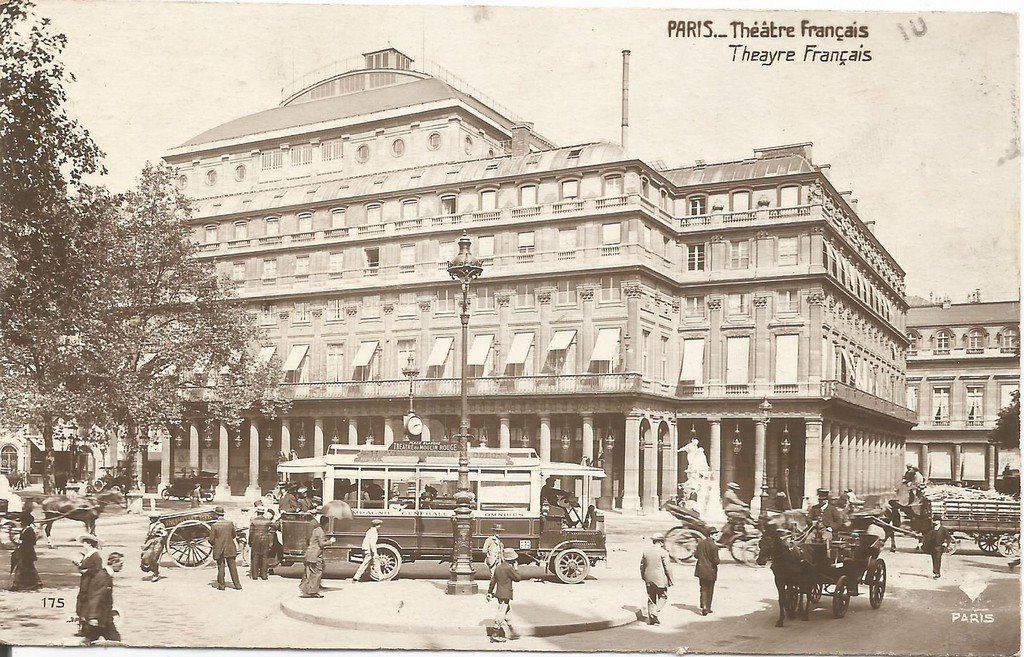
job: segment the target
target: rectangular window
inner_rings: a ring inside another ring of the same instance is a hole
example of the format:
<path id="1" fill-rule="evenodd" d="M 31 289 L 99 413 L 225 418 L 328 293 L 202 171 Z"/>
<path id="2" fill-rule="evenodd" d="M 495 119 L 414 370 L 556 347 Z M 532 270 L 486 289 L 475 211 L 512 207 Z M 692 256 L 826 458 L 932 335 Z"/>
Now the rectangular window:
<path id="1" fill-rule="evenodd" d="M 305 144 L 290 148 L 290 158 L 292 166 L 303 166 L 311 164 L 312 160 L 312 146 L 309 144 Z"/>
<path id="2" fill-rule="evenodd" d="M 310 258 L 307 254 L 306 256 L 298 256 L 296 260 L 295 276 L 305 276 L 309 274 L 310 268 Z"/>
<path id="3" fill-rule="evenodd" d="M 799 312 L 799 290 L 780 290 L 777 294 L 777 313 L 794 313 Z"/>
<path id="4" fill-rule="evenodd" d="M 645 379 L 649 379 L 651 374 L 649 367 L 649 360 L 651 356 L 652 347 L 651 342 L 651 331 L 642 330 L 641 345 L 641 371 Z"/>
<path id="5" fill-rule="evenodd" d="M 279 219 L 275 218 L 267 218 L 265 221 L 265 230 L 266 236 L 278 236 L 280 233 L 280 226 Z"/>
<path id="6" fill-rule="evenodd" d="M 261 306 L 259 317 L 260 325 L 272 325 L 276 323 L 276 307 L 271 304 L 265 304 Z"/>
<path id="7" fill-rule="evenodd" d="M 617 245 L 621 244 L 621 234 L 622 226 L 621 222 L 617 222 L 613 223 L 607 223 L 602 225 L 602 245 L 606 246 Z"/>
<path id="8" fill-rule="evenodd" d="M 749 268 L 750 263 L 749 250 L 749 241 L 729 242 L 730 260 L 730 267 L 734 269 L 742 269 Z"/>
<path id="9" fill-rule="evenodd" d="M 622 176 L 609 176 L 604 179 L 604 196 L 609 197 L 620 196 L 623 192 L 623 180 Z"/>
<path id="10" fill-rule="evenodd" d="M 797 382 L 797 370 L 799 343 L 799 335 L 793 334 L 777 335 L 775 339 L 775 383 L 786 384 L 792 384 Z"/>
<path id="11" fill-rule="evenodd" d="M 495 252 L 494 248 L 495 244 L 495 236 L 491 235 L 479 237 L 476 244 L 477 254 L 481 259 L 488 259 L 493 258 Z"/>
<path id="12" fill-rule="evenodd" d="M 778 265 L 783 266 L 798 265 L 798 237 L 784 237 L 778 239 Z"/>
<path id="13" fill-rule="evenodd" d="M 436 312 L 441 313 L 451 313 L 455 311 L 456 307 L 456 302 L 455 293 L 447 286 L 436 291 L 435 296 L 437 306 L 436 308 Z"/>
<path id="14" fill-rule="evenodd" d="M 279 150 L 267 151 L 261 153 L 261 166 L 262 170 L 274 170 L 281 169 L 283 165 L 283 151 Z"/>
<path id="15" fill-rule="evenodd" d="M 304 302 L 296 303 L 294 309 L 294 321 L 298 323 L 306 323 L 310 321 L 310 315 L 309 304 Z"/>
<path id="16" fill-rule="evenodd" d="M 418 201 L 414 199 L 403 201 L 401 208 L 401 219 L 405 220 L 414 219 L 419 216 L 419 206 Z"/>
<path id="17" fill-rule="evenodd" d="M 736 192 L 732 194 L 732 212 L 739 212 L 748 211 L 750 208 L 750 192 Z"/>
<path id="18" fill-rule="evenodd" d="M 475 306 L 477 310 L 485 310 L 487 311 L 494 310 L 495 306 L 494 291 L 490 288 L 485 286 L 476 289 L 476 301 Z"/>
<path id="19" fill-rule="evenodd" d="M 692 197 L 689 201 L 689 216 L 695 216 L 703 215 L 707 214 L 707 198 L 702 196 L 700 197 Z"/>
<path id="20" fill-rule="evenodd" d="M 728 295 L 728 309 L 730 315 L 744 315 L 749 314 L 749 294 L 745 293 L 736 293 Z"/>
<path id="21" fill-rule="evenodd" d="M 338 139 L 321 142 L 321 147 L 320 149 L 322 161 L 328 161 L 341 160 L 343 152 L 343 141 Z"/>
<path id="22" fill-rule="evenodd" d="M 448 241 L 439 243 L 439 253 L 441 261 L 446 268 L 448 263 L 454 258 L 458 251 L 457 243 L 453 241 Z"/>
<path id="23" fill-rule="evenodd" d="M 705 315 L 705 296 L 687 296 L 685 299 L 685 315 L 688 317 L 703 318 Z"/>
<path id="24" fill-rule="evenodd" d="M 578 245 L 578 230 L 574 227 L 572 228 L 560 228 L 558 234 L 558 246 L 560 254 L 572 254 L 572 257 L 575 257 L 575 251 Z"/>
<path id="25" fill-rule="evenodd" d="M 521 283 L 516 286 L 515 308 L 530 308 L 534 306 L 534 296 L 533 287 L 531 284 Z"/>
<path id="26" fill-rule="evenodd" d="M 407 367 L 411 364 L 415 365 L 416 339 L 399 339 L 397 343 L 398 365 L 400 370 Z"/>
<path id="27" fill-rule="evenodd" d="M 446 196 L 441 198 L 440 206 L 441 214 L 445 216 L 455 215 L 457 211 L 457 201 L 455 196 Z"/>
<path id="28" fill-rule="evenodd" d="M 234 240 L 244 240 L 248 239 L 248 222 L 241 221 L 234 224 Z"/>
<path id="29" fill-rule="evenodd" d="M 967 414 L 967 421 L 969 425 L 973 424 L 980 425 L 984 418 L 984 408 L 983 404 L 984 390 L 982 386 L 969 386 L 966 388 Z"/>
<path id="30" fill-rule="evenodd" d="M 418 306 L 415 293 L 408 292 L 404 292 L 399 294 L 399 299 L 397 307 L 397 313 L 399 317 L 412 317 L 417 315 L 418 311 Z"/>
<path id="31" fill-rule="evenodd" d="M 662 336 L 660 342 L 660 347 L 659 351 L 660 359 L 660 380 L 665 383 L 668 383 L 668 364 L 669 338 L 666 336 Z"/>
<path id="32" fill-rule="evenodd" d="M 727 338 L 726 384 L 736 385 L 749 383 L 749 351 L 750 337 L 731 337 Z"/>
<path id="33" fill-rule="evenodd" d="M 480 193 L 480 211 L 494 211 L 497 207 L 497 190 L 485 190 Z"/>
<path id="34" fill-rule="evenodd" d="M 519 232 L 517 238 L 517 245 L 519 253 L 533 253 L 535 246 L 535 235 L 533 231 L 527 231 L 525 232 Z"/>
<path id="35" fill-rule="evenodd" d="M 557 303 L 560 305 L 575 305 L 577 302 L 577 292 L 575 282 L 567 280 L 560 280 L 557 285 Z"/>
<path id="36" fill-rule="evenodd" d="M 906 393 L 906 404 L 909 409 L 916 412 L 918 409 L 918 386 L 908 386 Z"/>
<path id="37" fill-rule="evenodd" d="M 705 244 L 693 244 L 687 246 L 687 271 L 705 271 Z"/>
<path id="38" fill-rule="evenodd" d="M 372 269 L 380 268 L 380 261 L 379 248 L 375 247 L 370 248 L 365 248 L 364 251 L 365 267 Z"/>
<path id="39" fill-rule="evenodd" d="M 799 205 L 800 188 L 797 186 L 787 186 L 780 189 L 780 207 L 793 207 Z"/>
<path id="40" fill-rule="evenodd" d="M 682 365 L 680 373 L 680 381 L 685 384 L 694 385 L 703 385 L 704 363 L 704 338 L 683 339 L 683 354 Z"/>
<path id="41" fill-rule="evenodd" d="M 277 277 L 277 259 L 267 259 L 263 261 L 263 278 L 268 279 L 272 279 Z"/>
<path id="42" fill-rule="evenodd" d="M 246 266 L 244 262 L 237 262 L 232 264 L 232 280 L 238 282 L 246 280 Z"/>
<path id="43" fill-rule="evenodd" d="M 334 229 L 342 228 L 346 226 L 346 211 L 342 208 L 331 210 L 331 228 Z"/>
<path id="44" fill-rule="evenodd" d="M 937 387 L 933 389 L 932 400 L 933 418 L 936 423 L 944 422 L 948 422 L 949 418 L 950 387 Z"/>
<path id="45" fill-rule="evenodd" d="M 326 347 L 326 360 L 325 375 L 327 381 L 335 382 L 342 380 L 344 373 L 344 345 L 339 343 L 329 343 Z"/>
<path id="46" fill-rule="evenodd" d="M 562 182 L 561 187 L 561 196 L 562 200 L 573 200 L 579 197 L 579 180 L 567 180 Z"/>
<path id="47" fill-rule="evenodd" d="M 600 298 L 598 299 L 602 302 L 610 302 L 619 301 L 621 297 L 621 289 L 619 285 L 619 281 L 614 277 L 601 277 Z"/>
<path id="48" fill-rule="evenodd" d="M 332 252 L 330 255 L 330 271 L 333 273 L 341 273 L 344 268 L 344 252 Z"/>
<path id="49" fill-rule="evenodd" d="M 416 248 L 414 244 L 403 244 L 400 248 L 400 261 L 401 271 L 404 273 L 409 273 L 415 271 L 416 257 Z"/>
<path id="50" fill-rule="evenodd" d="M 381 222 L 382 214 L 382 206 L 378 204 L 366 206 L 366 224 L 377 224 Z"/>
<path id="51" fill-rule="evenodd" d="M 362 307 L 362 318 L 367 319 L 375 319 L 381 316 L 381 295 L 369 295 L 363 298 Z"/>
<path id="52" fill-rule="evenodd" d="M 332 321 L 337 321 L 343 319 L 343 309 L 341 299 L 330 299 L 327 303 L 328 310 L 327 315 L 328 319 Z"/>
<path id="53" fill-rule="evenodd" d="M 528 185 L 520 188 L 520 206 L 533 206 L 537 205 L 537 187 L 534 185 Z"/>
<path id="54" fill-rule="evenodd" d="M 312 215 L 307 213 L 298 216 L 297 221 L 297 232 L 302 233 L 307 233 L 312 231 Z"/>
<path id="55" fill-rule="evenodd" d="M 204 242 L 207 244 L 214 244 L 218 242 L 218 227 L 214 225 L 209 225 L 205 227 L 205 231 Z"/>

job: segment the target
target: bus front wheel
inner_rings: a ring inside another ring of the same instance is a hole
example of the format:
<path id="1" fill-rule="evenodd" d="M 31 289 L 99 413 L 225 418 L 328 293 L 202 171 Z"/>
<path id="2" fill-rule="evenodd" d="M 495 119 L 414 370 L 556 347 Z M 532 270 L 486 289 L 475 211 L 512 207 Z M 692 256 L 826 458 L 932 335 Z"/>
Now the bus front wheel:
<path id="1" fill-rule="evenodd" d="M 395 547 L 387 544 L 378 544 L 376 563 L 370 568 L 371 576 L 374 581 L 389 581 L 395 578 L 398 574 L 403 562 L 401 554 Z"/>

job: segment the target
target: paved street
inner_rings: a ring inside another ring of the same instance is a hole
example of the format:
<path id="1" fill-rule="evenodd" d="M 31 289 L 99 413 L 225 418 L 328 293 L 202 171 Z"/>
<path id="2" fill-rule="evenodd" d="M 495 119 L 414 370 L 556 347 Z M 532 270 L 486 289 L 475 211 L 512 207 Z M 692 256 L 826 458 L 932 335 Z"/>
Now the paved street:
<path id="1" fill-rule="evenodd" d="M 891 579 L 882 609 L 871 610 L 866 597 L 852 600 L 845 619 L 832 619 L 828 597 L 806 622 L 790 621 L 785 628 L 774 628 L 777 611 L 771 571 L 734 564 L 725 553 L 712 617 L 700 617 L 697 608 L 697 584 L 690 565 L 676 565 L 676 582 L 658 628 L 639 623 L 598 631 L 552 637 L 526 637 L 505 646 L 521 650 L 650 650 L 654 651 L 816 653 L 826 648 L 837 653 L 932 653 L 939 645 L 950 654 L 1009 654 L 1017 651 L 1020 622 L 1017 611 L 1020 592 L 1017 575 L 1008 571 L 1004 560 L 971 552 L 951 558 L 943 580 L 931 580 L 929 558 L 912 550 L 911 540 L 902 540 L 899 554 L 884 553 Z M 402 578 L 437 581 L 438 630 L 430 636 L 355 631 L 314 625 L 283 616 L 280 605 L 297 594 L 298 568 L 282 569 L 267 582 L 243 581 L 243 591 L 216 591 L 214 567 L 189 571 L 172 566 L 165 569 L 167 579 L 152 584 L 139 569 L 137 557 L 146 522 L 143 517 L 109 514 L 101 518 L 98 533 L 108 541 L 103 551 L 120 550 L 130 557 L 116 584 L 115 605 L 123 613 L 119 626 L 127 641 L 136 645 L 170 645 L 459 649 L 492 649 L 485 637 L 445 635 L 442 585 L 447 567 L 423 563 L 404 567 Z M 81 527 L 66 522 L 55 527 L 56 551 L 40 545 L 40 569 L 49 588 L 41 593 L 0 593 L 0 641 L 11 643 L 52 642 L 75 643 L 72 625 L 65 623 L 74 608 L 75 575 L 69 561 L 76 549 L 71 541 Z M 625 607 L 641 607 L 645 594 L 637 572 L 639 551 L 647 534 L 670 526 L 668 516 L 626 518 L 608 517 L 610 554 L 609 566 L 598 565 L 589 581 L 575 587 L 540 581 L 523 582 L 518 589 L 571 617 L 577 606 L 574 600 L 601 598 Z M 326 579 L 327 596 L 401 594 L 402 581 L 381 585 Z M 0 553 L 0 586 L 8 585 L 8 551 Z M 65 597 L 65 609 L 43 608 L 43 597 Z M 479 620 L 493 617 L 494 607 L 479 596 Z M 333 577 L 350 576 L 354 568 L 346 565 L 328 572 Z M 543 604 L 527 611 L 536 618 L 545 615 Z M 540 569 L 523 568 L 524 575 L 540 576 Z M 959 613 L 965 621 L 952 620 Z"/>

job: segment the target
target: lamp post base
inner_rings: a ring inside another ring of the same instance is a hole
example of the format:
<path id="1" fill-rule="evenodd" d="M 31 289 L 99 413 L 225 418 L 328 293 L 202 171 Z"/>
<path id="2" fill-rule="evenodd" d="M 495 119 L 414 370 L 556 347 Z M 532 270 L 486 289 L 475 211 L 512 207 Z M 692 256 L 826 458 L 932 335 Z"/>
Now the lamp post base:
<path id="1" fill-rule="evenodd" d="M 447 584 L 446 591 L 446 595 L 476 595 L 479 591 L 478 585 L 474 580 L 470 579 L 468 581 L 461 579 L 453 580 L 449 580 Z"/>
<path id="2" fill-rule="evenodd" d="M 478 586 L 474 579 L 474 573 L 472 561 L 472 538 L 471 534 L 472 518 L 472 510 L 470 506 L 473 496 L 468 490 L 461 490 L 456 493 L 457 506 L 453 519 L 454 559 L 446 589 L 446 595 L 473 595 L 478 593 Z"/>

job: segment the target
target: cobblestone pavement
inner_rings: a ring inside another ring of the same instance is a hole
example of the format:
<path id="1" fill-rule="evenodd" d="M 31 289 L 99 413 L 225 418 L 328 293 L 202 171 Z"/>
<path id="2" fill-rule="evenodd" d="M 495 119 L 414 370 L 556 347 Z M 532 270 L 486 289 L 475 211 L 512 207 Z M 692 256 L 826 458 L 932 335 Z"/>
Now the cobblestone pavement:
<path id="1" fill-rule="evenodd" d="M 145 517 L 110 514 L 101 518 L 98 533 L 106 542 L 103 551 L 120 550 L 128 555 L 127 565 L 115 582 L 115 605 L 123 615 L 117 626 L 131 645 L 338 648 L 400 648 L 485 650 L 500 647 L 522 650 L 634 650 L 710 652 L 839 653 L 881 654 L 885 653 L 1012 654 L 1019 650 L 1020 592 L 1018 576 L 1007 569 L 1004 559 L 969 553 L 949 558 L 943 580 L 931 579 L 929 557 L 913 551 L 913 541 L 901 540 L 899 554 L 883 553 L 889 568 L 889 587 L 881 610 L 871 610 L 865 595 L 852 600 L 845 619 L 833 619 L 827 597 L 806 622 L 790 620 L 784 628 L 774 628 L 777 612 L 771 572 L 735 564 L 724 551 L 713 616 L 700 617 L 697 607 L 697 584 L 691 564 L 675 565 L 676 586 L 671 589 L 660 627 L 637 623 L 599 631 L 555 637 L 526 637 L 509 644 L 491 644 L 484 638 L 444 635 L 444 597 L 438 585 L 438 632 L 428 636 L 361 632 L 313 625 L 283 616 L 280 603 L 297 595 L 298 568 L 280 569 L 268 582 L 243 580 L 243 591 L 215 590 L 215 567 L 187 570 L 172 566 L 163 569 L 167 578 L 153 584 L 139 569 L 138 551 L 146 525 Z M 56 550 L 40 545 L 40 569 L 49 588 L 39 593 L 0 592 L 0 642 L 19 644 L 75 644 L 74 626 L 66 622 L 73 611 L 78 579 L 69 561 L 77 549 L 73 541 L 82 526 L 69 523 L 55 526 Z M 604 595 L 633 607 L 644 605 L 644 590 L 638 576 L 639 552 L 649 534 L 671 526 L 667 515 L 643 518 L 608 517 L 609 565 L 597 565 L 591 579 L 575 588 L 547 581 L 527 581 L 518 586 L 551 588 L 547 603 L 571 614 L 574 591 Z M 373 583 L 354 584 L 342 578 L 351 575 L 353 567 L 346 565 L 328 570 L 325 595 L 375 595 Z M 417 563 L 403 568 L 402 577 L 445 580 L 447 566 Z M 0 586 L 7 586 L 9 552 L 0 551 Z M 480 596 L 479 617 L 491 618 L 495 608 Z M 65 598 L 65 609 L 44 608 L 43 598 Z M 524 575 L 540 576 L 541 571 L 524 568 Z"/>

